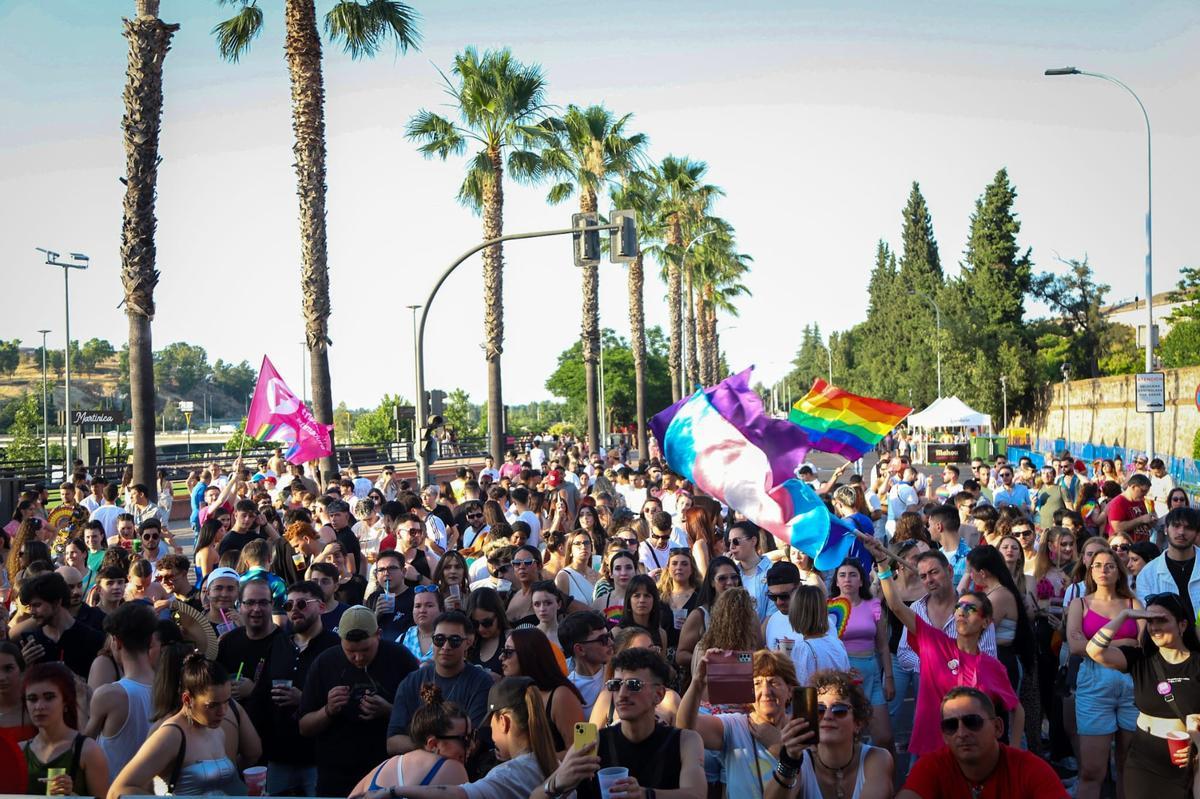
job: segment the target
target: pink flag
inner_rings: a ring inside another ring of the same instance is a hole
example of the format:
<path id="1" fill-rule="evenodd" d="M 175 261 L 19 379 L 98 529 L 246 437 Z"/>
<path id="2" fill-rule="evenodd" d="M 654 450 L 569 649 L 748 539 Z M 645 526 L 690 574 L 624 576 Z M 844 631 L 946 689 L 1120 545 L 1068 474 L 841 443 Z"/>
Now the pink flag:
<path id="1" fill-rule="evenodd" d="M 246 421 L 246 435 L 261 442 L 272 441 L 287 445 L 284 457 L 291 463 L 298 464 L 332 454 L 332 447 L 330 434 L 331 426 L 317 422 L 306 405 L 286 385 L 268 358 L 265 355 Z"/>

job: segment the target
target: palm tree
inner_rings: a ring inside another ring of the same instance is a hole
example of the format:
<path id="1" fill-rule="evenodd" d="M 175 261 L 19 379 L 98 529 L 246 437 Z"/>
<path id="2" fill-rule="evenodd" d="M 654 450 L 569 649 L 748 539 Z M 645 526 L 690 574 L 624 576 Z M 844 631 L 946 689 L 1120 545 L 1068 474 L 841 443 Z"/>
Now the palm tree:
<path id="1" fill-rule="evenodd" d="M 618 117 L 601 105 L 593 105 L 585 109 L 571 104 L 562 117 L 548 120 L 546 126 L 555 136 L 542 153 L 545 169 L 560 181 L 550 188 L 547 200 L 552 204 L 563 202 L 578 191 L 580 213 L 597 212 L 599 192 L 608 187 L 612 180 L 634 168 L 644 149 L 646 138 L 643 134 L 626 135 L 625 129 L 632 115 Z M 586 386 L 587 438 L 590 452 L 599 452 L 600 430 L 597 401 L 599 381 L 597 375 L 600 341 L 598 298 L 598 265 L 592 264 L 583 266 L 582 283 L 583 304 L 581 332 Z"/>
<path id="2" fill-rule="evenodd" d="M 418 150 L 428 158 L 464 154 L 470 141 L 478 150 L 470 157 L 467 172 L 456 199 L 482 216 L 484 241 L 503 236 L 503 177 L 505 168 L 518 181 L 534 182 L 542 177 L 543 165 L 537 147 L 548 142 L 549 130 L 543 125 L 548 108 L 545 103 L 546 81 L 540 65 L 524 65 L 514 59 L 509 49 L 485 51 L 482 57 L 470 46 L 455 58 L 452 74 L 458 79 L 455 84 L 442 72 L 445 89 L 458 109 L 459 124 L 424 108 L 408 122 L 406 136 L 421 145 Z M 498 459 L 502 456 L 505 442 L 501 374 L 501 359 L 503 344 L 502 243 L 483 250 L 484 316 L 485 349 L 488 372 L 488 426 L 490 451 Z"/>
<path id="3" fill-rule="evenodd" d="M 628 269 L 628 284 L 631 342 L 635 371 L 635 398 L 637 422 L 636 433 L 637 450 L 641 459 L 648 458 L 646 423 L 649 415 L 646 406 L 646 349 L 644 307 L 644 257 L 647 252 L 659 250 L 653 243 L 662 241 L 661 216 L 659 212 L 660 199 L 657 180 L 652 172 L 634 172 L 627 176 L 623 185 L 611 192 L 615 206 L 634 210 L 637 215 L 639 250 Z"/>
<path id="4" fill-rule="evenodd" d="M 300 207 L 302 309 L 305 322 L 305 335 L 309 356 L 314 417 L 320 422 L 332 426 L 334 412 L 328 354 L 328 323 L 330 307 L 326 228 L 326 150 L 322 50 L 314 0 L 284 0 L 285 53 L 291 84 L 295 166 Z M 339 0 L 323 19 L 327 36 L 355 59 L 375 55 L 390 36 L 400 53 L 416 47 L 419 40 L 415 10 L 397 0 Z M 262 30 L 263 14 L 256 0 L 220 0 L 240 7 L 236 15 L 213 28 L 222 58 L 236 62 Z M 336 457 L 332 454 L 321 460 L 320 467 L 324 480 L 337 473 Z"/>
<path id="5" fill-rule="evenodd" d="M 178 25 L 164 23 L 158 18 L 159 0 L 137 0 L 135 20 L 123 19 L 124 35 L 129 43 L 127 79 L 123 97 L 125 109 L 122 125 L 126 155 L 125 189 L 121 245 L 122 277 L 125 310 L 129 324 L 129 371 L 132 424 L 132 461 L 135 483 L 142 483 L 156 494 L 155 403 L 151 323 L 155 312 L 154 292 L 159 276 L 156 266 L 155 207 L 160 132 L 163 103 L 163 63 Z"/>
<path id="6" fill-rule="evenodd" d="M 670 332 L 669 356 L 673 398 L 677 400 L 689 391 L 681 367 L 683 323 L 682 312 L 683 287 L 682 282 L 681 263 L 684 257 L 684 229 L 695 229 L 695 222 L 706 214 L 715 198 L 723 193 L 718 187 L 701 183 L 708 169 L 705 163 L 684 157 L 667 156 L 657 171 L 662 195 L 660 210 L 665 222 L 665 248 L 664 255 L 668 293 Z"/>
<path id="7" fill-rule="evenodd" d="M 722 378 L 719 372 L 719 341 L 717 331 L 717 312 L 723 312 L 730 316 L 739 315 L 733 300 L 740 296 L 748 296 L 751 291 L 740 281 L 750 268 L 751 256 L 737 252 L 731 228 L 725 225 L 727 229 L 706 239 L 702 247 L 697 247 L 695 266 L 697 279 L 699 312 L 698 329 L 700 357 L 700 380 L 705 385 L 712 385 Z"/>

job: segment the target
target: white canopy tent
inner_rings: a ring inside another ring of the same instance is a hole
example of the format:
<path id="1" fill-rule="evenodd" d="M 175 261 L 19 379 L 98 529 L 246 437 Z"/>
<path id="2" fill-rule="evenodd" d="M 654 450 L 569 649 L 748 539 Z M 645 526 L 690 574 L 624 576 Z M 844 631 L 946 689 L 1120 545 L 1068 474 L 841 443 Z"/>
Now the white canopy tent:
<path id="1" fill-rule="evenodd" d="M 923 410 L 909 416 L 906 421 L 909 426 L 927 429 L 959 427 L 972 428 L 992 427 L 991 416 L 972 409 L 956 396 L 940 398 Z"/>

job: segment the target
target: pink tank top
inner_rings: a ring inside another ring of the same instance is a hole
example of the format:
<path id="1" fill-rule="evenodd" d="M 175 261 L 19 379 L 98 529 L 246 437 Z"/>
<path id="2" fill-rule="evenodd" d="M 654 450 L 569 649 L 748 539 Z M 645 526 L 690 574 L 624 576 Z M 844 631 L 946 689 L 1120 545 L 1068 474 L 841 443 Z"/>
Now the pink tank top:
<path id="1" fill-rule="evenodd" d="M 1082 599 L 1086 611 L 1082 621 L 1082 630 L 1085 638 L 1091 638 L 1112 620 L 1087 606 L 1086 599 Z M 1132 619 L 1127 619 L 1113 636 L 1113 640 L 1126 639 L 1137 639 L 1138 633 L 1136 621 Z M 1132 599 L 1129 606 L 1132 607 Z"/>
<path id="2" fill-rule="evenodd" d="M 841 639 L 847 651 L 863 652 L 875 649 L 876 626 L 881 614 L 881 607 L 879 598 L 874 598 L 867 600 L 862 600 L 858 605 L 853 607 Z"/>

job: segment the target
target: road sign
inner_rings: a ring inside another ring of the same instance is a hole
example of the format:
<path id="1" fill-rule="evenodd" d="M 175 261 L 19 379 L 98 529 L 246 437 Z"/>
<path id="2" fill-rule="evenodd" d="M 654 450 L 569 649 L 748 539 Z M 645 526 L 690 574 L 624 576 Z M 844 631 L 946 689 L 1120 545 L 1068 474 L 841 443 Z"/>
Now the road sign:
<path id="1" fill-rule="evenodd" d="M 194 402 L 190 401 L 179 401 L 179 408 L 180 412 L 185 413 L 190 413 L 194 411 Z"/>
<path id="2" fill-rule="evenodd" d="M 1135 374 L 1136 411 L 1140 413 L 1159 413 L 1165 411 L 1165 374 L 1157 372 Z"/>
<path id="3" fill-rule="evenodd" d="M 415 406 L 394 406 L 395 410 L 395 417 L 397 422 L 407 420 L 411 420 L 415 419 Z"/>

